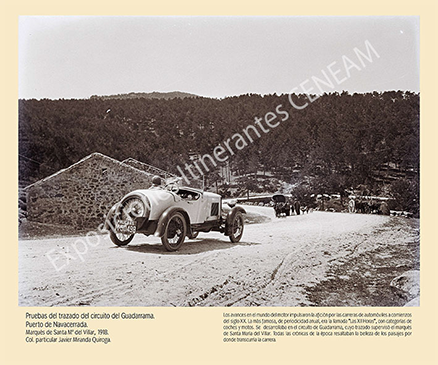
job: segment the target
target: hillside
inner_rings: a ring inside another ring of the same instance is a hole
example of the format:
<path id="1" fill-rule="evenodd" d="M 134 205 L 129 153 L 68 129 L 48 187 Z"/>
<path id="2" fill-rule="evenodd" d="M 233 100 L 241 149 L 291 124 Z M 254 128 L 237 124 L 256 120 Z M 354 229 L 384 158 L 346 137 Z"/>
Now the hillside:
<path id="1" fill-rule="evenodd" d="M 184 92 L 177 91 L 169 92 L 154 92 L 156 91 L 148 93 L 144 92 L 132 92 L 127 94 L 107 95 L 101 95 L 103 96 L 95 95 L 91 96 L 90 99 L 99 99 L 103 100 L 120 99 L 136 99 L 140 98 L 149 99 L 162 99 L 167 100 L 177 98 L 183 99 L 186 98 L 194 98 L 198 97 L 197 95 Z"/>
<path id="2" fill-rule="evenodd" d="M 76 162 L 91 153 L 98 152 L 121 161 L 132 158 L 179 175 L 178 165 L 189 176 L 186 164 L 200 177 L 193 163 L 197 157 L 207 185 L 227 188 L 223 179 L 225 169 L 227 177 L 240 177 L 238 183 L 242 191 L 259 189 L 260 183 L 255 176 L 258 172 L 275 177 L 293 186 L 301 184 L 301 193 L 342 193 L 354 187 L 373 195 L 385 193 L 394 185 L 404 195 L 409 191 L 409 200 L 418 202 L 419 142 L 419 94 L 399 91 L 358 94 L 339 93 L 325 94 L 302 110 L 292 107 L 287 96 L 249 94 L 221 99 L 200 98 L 148 99 L 144 98 L 112 99 L 93 98 L 88 100 L 19 100 L 19 182 L 23 185 L 36 181 Z M 214 156 L 214 151 L 221 151 L 220 159 L 204 159 L 204 166 L 199 157 Z M 306 100 L 303 95 L 293 95 L 295 102 L 302 105 Z"/>

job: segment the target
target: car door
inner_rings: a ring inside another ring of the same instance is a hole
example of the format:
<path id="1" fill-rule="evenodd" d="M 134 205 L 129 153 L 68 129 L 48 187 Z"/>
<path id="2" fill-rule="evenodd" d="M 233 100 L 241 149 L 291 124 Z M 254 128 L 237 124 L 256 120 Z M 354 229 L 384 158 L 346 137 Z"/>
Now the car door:
<path id="1" fill-rule="evenodd" d="M 204 197 L 202 193 L 194 193 L 190 191 L 186 193 L 178 194 L 180 199 L 179 200 L 178 205 L 182 208 L 188 213 L 190 220 L 191 224 L 202 223 L 204 222 L 202 208 L 204 205 Z"/>

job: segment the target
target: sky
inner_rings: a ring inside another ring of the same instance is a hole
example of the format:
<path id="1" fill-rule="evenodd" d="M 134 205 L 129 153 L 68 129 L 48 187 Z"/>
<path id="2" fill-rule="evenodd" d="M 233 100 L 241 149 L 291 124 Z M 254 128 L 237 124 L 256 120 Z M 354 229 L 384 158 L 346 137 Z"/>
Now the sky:
<path id="1" fill-rule="evenodd" d="M 420 92 L 420 74 L 420 24 L 418 16 L 304 17 L 140 17 L 136 16 L 102 17 L 76 16 L 19 16 L 19 99 L 84 99 L 94 95 L 109 95 L 136 92 L 159 92 L 182 91 L 208 97 L 220 98 L 248 93 L 269 94 L 289 93 L 304 82 L 308 90 L 313 76 L 322 79 L 323 71 L 330 76 L 328 69 L 338 71 L 337 78 L 344 80 L 340 85 L 335 82 L 325 92 L 362 92 L 396 90 Z M 359 62 L 355 48 L 367 55 L 366 40 L 379 55 L 363 65 Z M 347 58 L 355 64 L 346 71 L 343 57 Z M 312 93 L 319 93 L 314 86 Z"/>

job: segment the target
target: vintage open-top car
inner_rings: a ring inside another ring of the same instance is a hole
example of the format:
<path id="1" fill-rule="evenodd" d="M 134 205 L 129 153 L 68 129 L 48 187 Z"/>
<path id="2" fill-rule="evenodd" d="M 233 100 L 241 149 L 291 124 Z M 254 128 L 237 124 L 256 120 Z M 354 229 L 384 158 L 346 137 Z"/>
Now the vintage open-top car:
<path id="1" fill-rule="evenodd" d="M 286 196 L 282 194 L 276 194 L 272 196 L 272 200 L 274 204 L 274 208 L 276 217 L 286 216 L 290 216 L 291 211 L 291 207 L 288 201 Z"/>
<path id="2" fill-rule="evenodd" d="M 235 205 L 225 214 L 222 208 L 222 199 L 220 195 L 188 187 L 180 187 L 176 184 L 170 184 L 165 186 L 154 186 L 148 189 L 136 190 L 124 196 L 121 201 L 112 207 L 105 220 L 105 227 L 110 233 L 110 237 L 113 243 L 119 246 L 127 245 L 133 238 L 135 234 L 140 233 L 147 235 L 154 235 L 161 238 L 162 243 L 168 251 L 176 251 L 181 247 L 186 237 L 191 239 L 196 238 L 199 232 L 218 231 L 229 237 L 232 243 L 239 242 L 243 234 L 245 209 Z"/>

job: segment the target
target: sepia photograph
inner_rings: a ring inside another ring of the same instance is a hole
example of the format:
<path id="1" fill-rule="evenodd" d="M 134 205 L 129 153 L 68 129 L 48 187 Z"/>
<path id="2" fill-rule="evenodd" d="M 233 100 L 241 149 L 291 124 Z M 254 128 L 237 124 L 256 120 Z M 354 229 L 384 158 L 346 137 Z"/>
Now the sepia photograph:
<path id="1" fill-rule="evenodd" d="M 18 306 L 28 307 L 420 307 L 420 16 L 19 16 L 18 27 Z"/>

